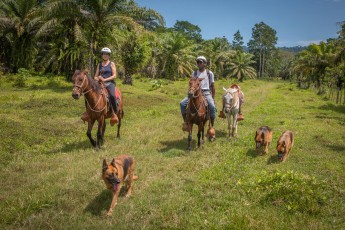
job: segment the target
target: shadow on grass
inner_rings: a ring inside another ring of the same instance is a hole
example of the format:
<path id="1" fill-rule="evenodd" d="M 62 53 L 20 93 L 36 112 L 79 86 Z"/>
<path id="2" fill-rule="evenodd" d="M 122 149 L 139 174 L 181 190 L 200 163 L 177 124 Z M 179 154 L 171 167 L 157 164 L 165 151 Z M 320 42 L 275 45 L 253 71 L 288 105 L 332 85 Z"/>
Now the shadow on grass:
<path id="1" fill-rule="evenodd" d="M 343 113 L 345 114 L 345 106 L 343 105 L 336 105 L 329 103 L 327 105 L 323 105 L 319 107 L 319 109 L 326 110 L 331 110 L 336 112 Z"/>
<path id="2" fill-rule="evenodd" d="M 216 130 L 216 138 L 223 137 L 228 138 L 228 132 L 223 130 Z"/>
<path id="3" fill-rule="evenodd" d="M 103 210 L 104 211 L 108 211 L 109 208 L 111 204 L 113 196 L 113 194 L 110 190 L 106 189 L 105 189 L 96 197 L 90 202 L 84 210 L 84 212 L 88 212 L 92 214 L 93 215 L 98 216 L 102 215 Z M 120 197 L 124 197 L 125 195 L 125 188 L 126 187 L 122 186 L 118 199 L 118 203 Z"/>
<path id="4" fill-rule="evenodd" d="M 252 149 L 249 149 L 246 154 L 248 156 L 254 158 L 258 157 L 256 150 Z"/>
<path id="5" fill-rule="evenodd" d="M 325 146 L 327 146 L 327 147 L 334 151 L 338 153 L 344 153 L 345 151 L 345 145 L 331 145 L 329 144 Z"/>
<path id="6" fill-rule="evenodd" d="M 101 212 L 108 210 L 108 209 L 110 206 L 112 199 L 112 192 L 109 190 L 103 190 L 100 194 L 91 201 L 84 210 L 84 212 L 88 212 L 92 214 L 92 215 L 99 216 L 103 213 Z"/>
<path id="7" fill-rule="evenodd" d="M 166 157 L 175 157 L 186 156 L 189 154 L 187 150 L 188 140 L 187 138 L 183 138 L 182 140 L 164 141 L 159 142 L 166 147 L 164 147 L 160 149 L 157 150 L 164 155 Z M 191 140 L 191 152 L 196 151 L 203 148 L 203 146 L 207 144 L 208 140 L 205 136 L 204 142 L 205 141 L 203 145 L 202 143 L 200 147 L 201 148 L 197 147 L 197 137 Z"/>
<path id="8" fill-rule="evenodd" d="M 177 157 L 183 155 L 184 155 L 187 153 L 186 148 L 187 150 L 188 140 L 187 138 L 183 138 L 183 139 L 168 141 L 160 141 L 160 144 L 164 145 L 164 147 L 157 150 L 165 156 L 168 157 Z M 191 144 L 192 148 L 192 151 L 196 143 L 195 144 L 195 140 L 192 140 Z"/>
<path id="9" fill-rule="evenodd" d="M 267 161 L 267 164 L 279 164 L 280 162 L 278 160 L 278 156 L 276 155 L 271 155 Z"/>
<path id="10" fill-rule="evenodd" d="M 89 140 L 87 139 L 83 140 L 85 141 L 71 143 L 65 144 L 62 148 L 51 150 L 53 151 L 47 151 L 46 154 L 54 154 L 62 152 L 66 153 L 82 149 L 90 149 L 94 148 L 91 144 Z"/>

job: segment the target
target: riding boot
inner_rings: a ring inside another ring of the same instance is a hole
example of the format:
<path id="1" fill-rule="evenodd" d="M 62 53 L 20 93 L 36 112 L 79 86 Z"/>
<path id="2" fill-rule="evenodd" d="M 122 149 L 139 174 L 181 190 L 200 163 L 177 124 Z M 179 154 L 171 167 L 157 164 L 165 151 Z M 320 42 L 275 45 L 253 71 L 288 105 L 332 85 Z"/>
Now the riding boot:
<path id="1" fill-rule="evenodd" d="M 117 111 L 116 99 L 112 99 L 114 100 L 111 100 L 112 114 L 111 118 L 110 119 L 110 125 L 113 126 L 117 123 L 119 122 L 118 118 L 116 113 Z"/>
<path id="2" fill-rule="evenodd" d="M 211 117 L 210 119 L 211 123 L 211 126 L 214 127 L 214 123 L 215 117 Z"/>
<path id="3" fill-rule="evenodd" d="M 219 116 L 221 118 L 226 118 L 225 114 L 224 114 L 223 110 L 221 110 Z"/>
<path id="4" fill-rule="evenodd" d="M 241 111 L 241 104 L 239 107 L 239 113 L 237 118 L 237 122 L 238 121 L 244 120 L 244 117 Z"/>
<path id="5" fill-rule="evenodd" d="M 81 117 L 81 120 L 85 121 L 84 122 L 84 123 L 89 121 L 89 117 L 87 112 L 84 112 Z"/>
<path id="6" fill-rule="evenodd" d="M 182 125 L 182 130 L 188 132 L 189 130 L 189 128 L 186 122 L 186 114 L 182 114 L 182 115 L 184 122 Z"/>

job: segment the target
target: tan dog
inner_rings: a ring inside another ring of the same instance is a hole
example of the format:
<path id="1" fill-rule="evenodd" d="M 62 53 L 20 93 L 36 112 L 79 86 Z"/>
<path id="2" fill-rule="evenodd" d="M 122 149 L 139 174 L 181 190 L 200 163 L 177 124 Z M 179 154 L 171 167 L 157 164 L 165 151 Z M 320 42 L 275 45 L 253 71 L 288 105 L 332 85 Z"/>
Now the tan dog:
<path id="1" fill-rule="evenodd" d="M 268 153 L 270 144 L 271 144 L 272 140 L 272 129 L 267 126 L 261 126 L 256 132 L 255 138 L 254 139 L 256 143 L 256 151 L 258 155 L 263 155 L 260 152 L 261 147 L 265 147 L 264 153 Z"/>
<path id="2" fill-rule="evenodd" d="M 121 155 L 116 158 L 114 158 L 110 164 L 107 164 L 106 159 L 103 160 L 102 177 L 108 189 L 109 189 L 113 192 L 113 196 L 111 204 L 107 215 L 110 216 L 112 215 L 113 209 L 116 206 L 119 193 L 124 182 L 126 182 L 126 188 L 125 186 L 126 193 L 126 197 L 129 197 L 131 195 L 132 185 L 132 181 L 137 179 L 138 177 L 134 175 L 134 159 L 130 156 L 125 155 Z"/>
<path id="3" fill-rule="evenodd" d="M 282 162 L 285 161 L 290 152 L 292 147 L 293 147 L 294 141 L 294 137 L 292 132 L 288 130 L 284 132 L 283 132 L 279 139 L 278 139 L 276 148 L 278 152 L 278 160 Z"/>

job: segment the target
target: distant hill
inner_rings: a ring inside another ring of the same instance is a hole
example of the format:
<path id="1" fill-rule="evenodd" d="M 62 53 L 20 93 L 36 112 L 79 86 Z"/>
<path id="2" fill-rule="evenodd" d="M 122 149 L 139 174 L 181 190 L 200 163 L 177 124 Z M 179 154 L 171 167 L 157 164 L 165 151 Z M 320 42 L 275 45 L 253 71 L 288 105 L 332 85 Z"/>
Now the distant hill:
<path id="1" fill-rule="evenodd" d="M 278 47 L 278 49 L 283 50 L 297 54 L 298 53 L 306 49 L 308 47 L 304 46 L 295 46 L 293 47 Z"/>
<path id="2" fill-rule="evenodd" d="M 278 47 L 278 49 L 290 52 L 296 54 L 306 49 L 308 47 L 304 46 L 296 46 L 292 47 Z M 247 46 L 242 46 L 244 51 L 247 52 L 249 52 L 249 50 Z"/>

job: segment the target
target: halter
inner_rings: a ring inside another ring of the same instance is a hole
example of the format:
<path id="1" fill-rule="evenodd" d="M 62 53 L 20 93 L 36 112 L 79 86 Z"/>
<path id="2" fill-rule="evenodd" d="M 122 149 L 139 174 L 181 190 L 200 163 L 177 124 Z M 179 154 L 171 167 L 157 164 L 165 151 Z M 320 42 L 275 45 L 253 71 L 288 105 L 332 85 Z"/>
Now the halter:
<path id="1" fill-rule="evenodd" d="M 197 114 L 201 115 L 200 114 L 199 111 L 201 107 L 201 105 L 204 105 L 203 100 L 200 100 L 198 107 L 198 109 L 196 106 L 193 100 L 190 100 L 190 102 L 193 106 L 195 108 L 196 112 L 194 113 L 191 112 L 191 108 L 189 107 L 188 107 L 192 117 L 193 117 Z M 200 84 L 199 86 L 195 91 L 194 89 L 193 94 L 192 98 L 196 98 L 200 97 L 201 90 L 200 89 Z M 196 95 L 194 93 L 196 91 L 200 92 Z M 205 106 L 203 106 L 205 110 L 206 110 Z"/>
<path id="2" fill-rule="evenodd" d="M 238 105 L 239 101 L 238 99 L 234 104 L 234 95 L 233 98 L 231 99 L 232 103 L 225 102 L 224 105 L 225 108 L 225 105 L 230 105 L 229 111 L 230 110 L 231 112 L 232 109 Z M 226 91 L 226 94 L 230 94 L 229 93 L 233 95 L 235 94 L 232 93 L 228 91 Z"/>
<path id="3" fill-rule="evenodd" d="M 193 94 L 193 96 L 191 97 L 195 98 L 199 97 L 200 92 L 201 91 L 200 88 L 201 87 L 199 83 L 199 85 L 198 88 L 194 89 Z M 195 93 L 195 92 L 199 92 L 196 96 Z"/>

